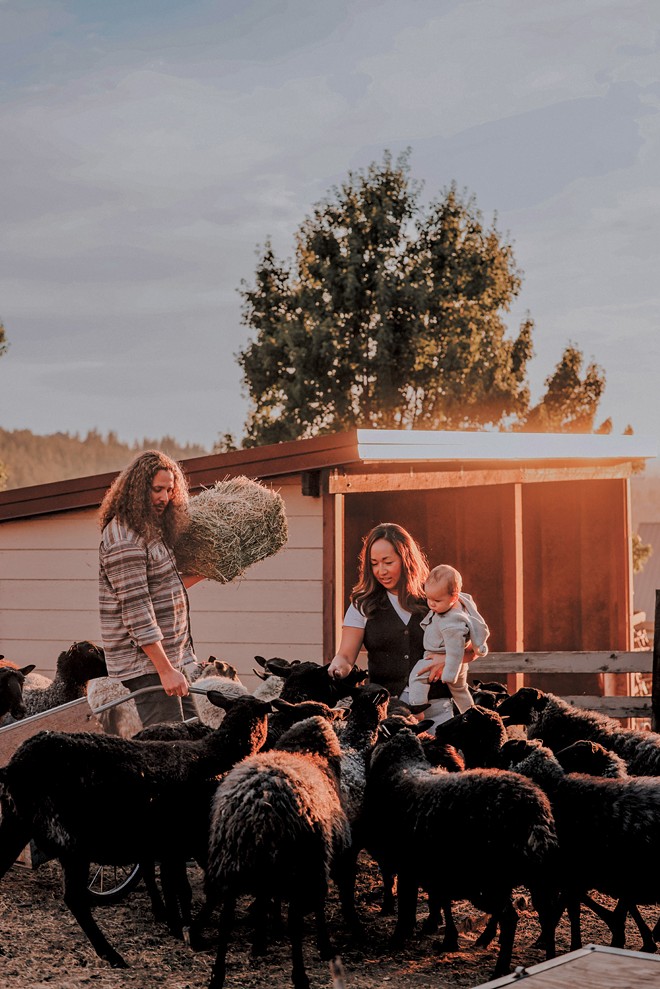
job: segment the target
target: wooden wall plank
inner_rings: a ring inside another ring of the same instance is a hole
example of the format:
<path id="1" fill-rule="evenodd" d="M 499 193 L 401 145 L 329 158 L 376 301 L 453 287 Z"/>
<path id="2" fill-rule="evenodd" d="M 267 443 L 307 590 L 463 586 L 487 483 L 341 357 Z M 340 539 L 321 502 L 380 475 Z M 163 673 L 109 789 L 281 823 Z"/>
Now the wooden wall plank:
<path id="1" fill-rule="evenodd" d="M 98 579 L 98 549 L 60 551 L 16 550 L 0 551 L 0 572 L 11 579 L 76 580 L 86 577 Z M 318 548 L 292 548 L 286 547 L 275 556 L 255 564 L 249 570 L 250 578 L 266 580 L 318 578 L 321 571 L 322 549 Z"/>
<path id="2" fill-rule="evenodd" d="M 44 612 L 52 610 L 65 610 L 70 612 L 89 611 L 98 608 L 98 586 L 95 580 L 42 580 L 0 581 L 0 631 L 2 627 L 2 612 L 9 611 L 37 610 Z M 220 614 L 229 611 L 249 612 L 255 610 L 255 602 L 263 603 L 274 593 L 273 581 L 252 579 L 248 573 L 243 580 L 224 585 L 213 582 L 203 582 L 188 590 L 192 613 L 210 611 Z M 295 610 L 321 612 L 322 580 L 302 580 L 279 580 L 277 585 L 285 600 L 290 601 Z M 281 599 L 276 599 L 278 606 L 282 603 Z"/>
<path id="3" fill-rule="evenodd" d="M 560 651 L 554 652 L 534 651 L 526 651 L 521 653 L 505 652 L 490 652 L 486 658 L 477 660 L 470 664 L 470 673 L 480 679 L 488 679 L 484 674 L 490 674 L 496 670 L 509 669 L 513 672 L 541 674 L 549 673 L 554 674 L 574 673 L 578 671 L 595 674 L 610 673 L 651 672 L 652 664 L 652 651 Z"/>
<path id="4" fill-rule="evenodd" d="M 0 580 L 0 636 L 2 632 L 2 612 L 33 610 L 49 611 L 54 609 L 74 611 L 83 610 L 91 610 L 98 607 L 98 584 L 96 579 L 67 580 L 50 580 L 27 579 L 23 580 Z"/>
<path id="5" fill-rule="evenodd" d="M 95 512 L 86 510 L 31 519 L 6 522 L 0 526 L 0 548 L 4 550 L 17 549 L 86 549 L 98 546 L 101 536 Z"/>
<path id="6" fill-rule="evenodd" d="M 295 605 L 285 612 L 277 611 L 268 611 L 258 608 L 248 613 L 238 613 L 226 612 L 221 615 L 211 612 L 194 613 L 191 617 L 193 639 L 212 637 L 219 640 L 239 641 L 242 636 L 248 641 L 260 634 L 263 640 L 269 637 L 275 643 L 285 643 L 291 640 L 301 642 L 316 642 L 322 638 L 320 613 L 296 612 Z M 60 640 L 70 645 L 72 641 L 83 639 L 100 640 L 99 613 L 95 610 L 90 612 L 78 612 L 73 615 L 68 612 L 53 611 L 49 613 L 47 622 L 43 621 L 41 611 L 10 612 L 3 616 L 2 630 L 4 638 L 18 640 L 28 627 L 33 639 Z"/>

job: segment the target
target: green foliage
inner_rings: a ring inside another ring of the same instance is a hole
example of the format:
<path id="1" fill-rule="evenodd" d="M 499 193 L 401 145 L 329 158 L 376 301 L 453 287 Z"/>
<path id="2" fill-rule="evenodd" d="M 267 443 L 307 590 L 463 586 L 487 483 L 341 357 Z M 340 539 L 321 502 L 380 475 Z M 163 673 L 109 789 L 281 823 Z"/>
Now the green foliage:
<path id="1" fill-rule="evenodd" d="M 0 428 L 0 455 L 6 466 L 9 487 L 13 488 L 120 470 L 129 463 L 131 459 L 141 451 L 154 448 L 162 450 L 177 460 L 206 455 L 209 451 L 198 445 L 180 445 L 172 437 L 166 436 L 160 439 L 144 439 L 131 445 L 120 442 L 115 432 L 111 432 L 105 437 L 95 430 L 89 431 L 84 438 L 64 432 L 47 435 L 35 435 L 29 430 L 7 431 Z"/>
<path id="2" fill-rule="evenodd" d="M 533 431 L 544 431 L 585 433 L 594 431 L 594 420 L 605 385 L 605 375 L 602 368 L 591 362 L 582 376 L 583 356 L 574 344 L 569 344 L 555 370 L 545 381 L 546 391 L 539 404 L 529 411 L 524 428 Z M 611 432 L 611 421 L 604 420 L 597 432 Z"/>
<path id="3" fill-rule="evenodd" d="M 653 552 L 653 548 L 651 544 L 643 544 L 641 537 L 638 533 L 634 533 L 632 537 L 632 549 L 633 573 L 640 573 Z"/>
<path id="4" fill-rule="evenodd" d="M 508 338 L 503 316 L 520 290 L 521 279 L 511 248 L 494 225 L 486 227 L 473 199 L 461 195 L 453 185 L 425 210 L 420 204 L 421 187 L 410 179 L 407 153 L 394 162 L 386 153 L 382 163 L 350 175 L 328 200 L 317 205 L 297 232 L 295 260 L 286 264 L 278 260 L 268 243 L 257 267 L 253 287 L 243 284 L 244 320 L 256 336 L 238 357 L 253 407 L 248 420 L 245 445 L 280 441 L 359 426 L 389 428 L 455 428 L 502 423 L 506 418 L 524 416 L 529 402 L 525 368 L 532 354 L 532 321 L 526 318 L 514 340 Z"/>

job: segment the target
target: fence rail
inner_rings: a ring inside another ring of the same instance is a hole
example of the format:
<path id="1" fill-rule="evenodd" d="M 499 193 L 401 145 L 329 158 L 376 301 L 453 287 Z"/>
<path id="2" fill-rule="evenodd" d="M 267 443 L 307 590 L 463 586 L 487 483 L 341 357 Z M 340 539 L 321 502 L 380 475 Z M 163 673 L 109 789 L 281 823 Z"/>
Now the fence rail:
<path id="1" fill-rule="evenodd" d="M 489 653 L 487 657 L 476 662 L 472 673 L 481 680 L 488 680 L 490 675 L 497 673 L 537 675 L 544 674 L 622 674 L 639 673 L 652 674 L 654 669 L 653 651 L 600 651 Z M 652 714 L 652 693 L 638 696 L 610 695 L 597 696 L 583 695 L 562 695 L 564 700 L 576 706 L 592 709 L 616 718 L 650 718 Z"/>

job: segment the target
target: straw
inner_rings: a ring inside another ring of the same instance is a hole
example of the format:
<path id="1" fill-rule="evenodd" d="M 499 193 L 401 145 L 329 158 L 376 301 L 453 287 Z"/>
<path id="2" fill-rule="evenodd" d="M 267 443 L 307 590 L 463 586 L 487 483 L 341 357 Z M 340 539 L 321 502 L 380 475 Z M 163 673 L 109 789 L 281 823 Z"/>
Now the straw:
<path id="1" fill-rule="evenodd" d="M 288 529 L 283 498 L 278 493 L 260 483 L 243 476 L 220 480 L 190 499 L 188 509 L 190 524 L 178 541 L 175 550 L 177 565 L 182 573 L 198 575 L 223 583 L 227 583 L 241 576 L 248 567 L 275 554 L 286 544 Z"/>

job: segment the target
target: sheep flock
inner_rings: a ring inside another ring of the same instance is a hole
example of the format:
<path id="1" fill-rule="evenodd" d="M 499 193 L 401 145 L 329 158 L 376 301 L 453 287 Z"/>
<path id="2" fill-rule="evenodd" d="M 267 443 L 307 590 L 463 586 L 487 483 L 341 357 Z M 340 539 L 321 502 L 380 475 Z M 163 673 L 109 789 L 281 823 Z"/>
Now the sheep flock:
<path id="1" fill-rule="evenodd" d="M 261 681 L 250 693 L 229 663 L 215 659 L 187 671 L 199 721 L 141 728 L 129 701 L 125 718 L 114 718 L 108 703 L 122 694 L 105 674 L 102 650 L 90 643 L 75 643 L 60 655 L 54 682 L 30 685 L 31 669 L 0 660 L 0 715 L 9 723 L 84 695 L 103 720 L 104 733 L 39 732 L 23 742 L 0 770 L 0 888 L 22 849 L 31 842 L 62 867 L 66 938 L 52 948 L 66 956 L 75 940 L 113 969 L 131 964 L 121 932 L 108 935 L 106 918 L 113 908 L 95 911 L 86 889 L 91 862 L 117 867 L 139 862 L 150 902 L 155 942 L 177 939 L 191 955 L 190 986 L 234 987 L 233 960 L 238 945 L 248 938 L 254 957 L 267 962 L 274 944 L 284 938 L 290 949 L 290 983 L 295 987 L 361 985 L 359 965 L 341 966 L 340 950 L 370 966 L 382 955 L 419 958 L 420 944 L 439 987 L 443 985 L 443 959 L 489 949 L 492 978 L 555 955 L 558 923 L 567 912 L 572 950 L 582 944 L 581 918 L 590 910 L 600 919 L 604 940 L 623 948 L 628 920 L 637 927 L 645 952 L 654 952 L 660 939 L 660 901 L 660 736 L 569 706 L 556 696 L 527 687 L 510 697 L 499 684 L 475 684 L 475 706 L 428 733 L 430 725 L 409 713 L 357 669 L 344 680 L 332 679 L 322 664 L 255 657 Z M 541 956 L 521 957 L 515 944 L 522 890 L 526 912 L 535 919 Z M 355 895 L 358 873 L 369 870 L 381 916 Z M 462 934 L 460 912 L 465 902 L 484 914 L 481 928 L 468 937 Z M 310 981 L 309 960 L 314 950 L 326 963 L 324 982 Z M 203 895 L 193 896 L 188 873 L 193 860 L 204 874 Z M 203 979 L 193 959 L 210 951 L 214 963 Z M 328 897 L 339 901 L 342 915 L 328 919 Z M 0 968 L 11 964 L 0 933 Z M 425 904 L 423 922 L 417 923 L 418 903 Z"/>

